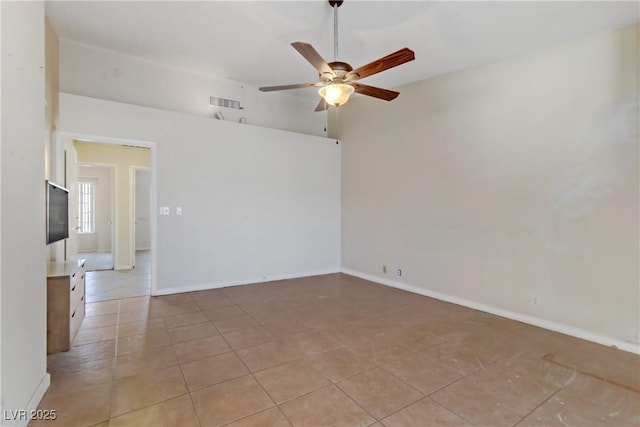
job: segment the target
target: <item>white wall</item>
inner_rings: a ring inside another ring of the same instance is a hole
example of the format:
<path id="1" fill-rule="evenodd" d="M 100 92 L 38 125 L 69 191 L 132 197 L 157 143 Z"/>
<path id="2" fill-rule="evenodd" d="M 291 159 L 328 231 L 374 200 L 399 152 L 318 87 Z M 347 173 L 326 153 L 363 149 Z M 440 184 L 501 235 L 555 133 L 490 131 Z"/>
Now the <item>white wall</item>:
<path id="1" fill-rule="evenodd" d="M 58 39 L 52 27 L 45 17 L 45 119 L 47 130 L 45 133 L 45 179 L 50 180 L 55 183 L 64 185 L 63 176 L 60 169 L 63 164 L 62 156 L 64 152 L 56 152 L 55 147 L 55 142 L 52 136 L 56 129 L 58 119 L 59 75 L 59 44 Z M 47 248 L 49 260 L 64 260 L 65 249 L 66 245 L 65 240 L 52 243 Z"/>
<path id="2" fill-rule="evenodd" d="M 314 113 L 317 100 L 301 99 L 286 93 L 262 93 L 255 87 L 193 74 L 143 61 L 123 54 L 67 40 L 60 39 L 60 91 L 68 93 L 208 117 L 212 117 L 216 111 L 221 111 L 225 119 L 237 122 L 240 117 L 246 117 L 249 124 L 321 136 L 325 136 L 326 113 Z M 214 96 L 239 100 L 245 108 L 241 111 L 209 106 L 209 96 Z"/>
<path id="3" fill-rule="evenodd" d="M 44 145 L 47 128 L 45 121 L 45 58 L 44 7 L 42 2 L 0 2 L 1 16 L 1 48 L 2 54 L 1 83 L 2 101 L 1 116 L 1 192 L 2 196 L 1 215 L 1 273 L 2 295 L 0 315 L 1 331 L 1 397 L 3 412 L 34 409 L 49 384 L 49 376 L 46 372 L 46 283 Z M 26 424 L 26 420 L 18 421 L 2 421 L 3 425 Z"/>
<path id="4" fill-rule="evenodd" d="M 151 176 L 150 170 L 138 169 L 135 173 L 135 250 L 149 250 L 151 246 L 151 234 L 150 219 L 151 215 L 150 208 L 151 199 L 150 198 Z"/>
<path id="5" fill-rule="evenodd" d="M 157 198 L 151 200 L 158 207 L 171 207 L 171 215 L 151 217 L 157 224 L 155 263 L 158 293 L 166 293 L 338 271 L 340 266 L 340 171 L 341 147 L 333 140 L 312 136 L 112 102 L 62 93 L 60 97 L 60 130 L 99 137 L 99 141 L 107 142 L 107 137 L 152 142 L 156 163 L 152 165 L 152 193 L 156 188 Z M 183 207 L 183 216 L 175 216 L 175 206 Z"/>
<path id="6" fill-rule="evenodd" d="M 111 252 L 112 228 L 112 219 L 113 179 L 112 175 L 113 171 L 113 167 L 87 166 L 80 166 L 77 168 L 78 174 L 78 181 L 94 182 L 95 194 L 95 223 L 96 229 L 94 234 L 82 234 L 78 235 L 78 252 Z"/>
<path id="7" fill-rule="evenodd" d="M 53 29 L 45 18 L 45 65 L 46 69 L 45 78 L 45 96 L 46 100 L 45 111 L 45 120 L 49 128 L 54 131 L 57 123 L 58 115 L 59 75 L 59 65 L 58 61 L 59 57 L 58 51 L 59 47 L 58 39 Z M 51 151 L 52 144 L 50 134 L 47 133 L 45 143 L 45 175 L 46 179 L 52 179 L 52 170 L 51 165 L 53 157 Z"/>
<path id="8" fill-rule="evenodd" d="M 343 140 L 342 264 L 345 271 L 431 295 L 638 351 L 637 334 L 640 321 L 639 259 L 638 90 L 638 29 L 636 25 L 468 70 L 400 87 L 401 96 L 391 103 L 359 97 L 342 107 L 336 132 Z M 541 298 L 539 307 L 530 303 L 533 296 Z M 400 278 L 395 273 L 399 267 L 404 271 Z M 381 273 L 386 263 L 390 273 Z"/>

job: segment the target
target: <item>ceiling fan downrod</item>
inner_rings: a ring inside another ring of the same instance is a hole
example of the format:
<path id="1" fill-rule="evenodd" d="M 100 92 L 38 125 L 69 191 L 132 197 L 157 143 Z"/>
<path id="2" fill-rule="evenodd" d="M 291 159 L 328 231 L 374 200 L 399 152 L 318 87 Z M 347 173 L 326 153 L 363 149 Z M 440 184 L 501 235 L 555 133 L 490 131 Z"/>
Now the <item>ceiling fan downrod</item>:
<path id="1" fill-rule="evenodd" d="M 328 1 L 334 12 L 334 62 L 338 60 L 338 9 L 342 4 L 344 0 L 328 0 Z"/>

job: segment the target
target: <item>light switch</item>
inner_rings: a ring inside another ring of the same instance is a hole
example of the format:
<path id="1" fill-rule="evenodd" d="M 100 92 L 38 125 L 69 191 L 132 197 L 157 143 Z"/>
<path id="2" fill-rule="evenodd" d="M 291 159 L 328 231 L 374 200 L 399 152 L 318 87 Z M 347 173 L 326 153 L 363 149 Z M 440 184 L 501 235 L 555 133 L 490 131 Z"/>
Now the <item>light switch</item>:
<path id="1" fill-rule="evenodd" d="M 176 215 L 182 215 L 182 207 L 176 207 Z"/>
<path id="2" fill-rule="evenodd" d="M 168 207 L 160 207 L 160 215 L 170 215 L 170 208 Z"/>

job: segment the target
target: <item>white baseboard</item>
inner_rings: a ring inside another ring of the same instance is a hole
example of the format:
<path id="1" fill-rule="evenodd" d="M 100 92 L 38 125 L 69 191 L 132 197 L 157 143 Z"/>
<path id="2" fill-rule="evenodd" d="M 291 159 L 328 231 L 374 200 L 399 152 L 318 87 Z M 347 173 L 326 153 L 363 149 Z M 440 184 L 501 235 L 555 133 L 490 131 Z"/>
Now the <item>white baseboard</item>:
<path id="1" fill-rule="evenodd" d="M 314 272 L 296 273 L 267 277 L 251 278 L 232 281 L 226 281 L 192 285 L 187 286 L 166 288 L 157 290 L 154 296 L 175 294 L 179 293 L 216 289 L 233 286 L 248 285 L 252 284 L 263 283 L 281 280 L 293 279 L 314 276 L 339 273 L 341 269 L 337 268 L 335 269 L 323 270 Z"/>
<path id="2" fill-rule="evenodd" d="M 28 410 L 35 410 L 38 406 L 49 387 L 51 382 L 51 377 L 49 373 L 45 373 L 38 386 L 28 405 Z"/>
<path id="3" fill-rule="evenodd" d="M 149 251 L 152 249 L 149 247 L 139 247 L 141 248 L 136 248 L 135 251 Z"/>
<path id="4" fill-rule="evenodd" d="M 353 270 L 343 268 L 340 272 L 353 276 L 384 285 L 463 306 L 543 328 L 607 346 L 612 346 L 625 351 L 640 354 L 640 345 L 627 342 L 611 337 L 599 334 L 586 330 L 557 322 L 507 310 L 468 300 L 459 297 L 425 289 Z"/>
<path id="5" fill-rule="evenodd" d="M 45 373 L 28 403 L 24 413 L 26 415 L 30 414 L 36 410 L 49 386 L 51 378 L 49 373 Z M 14 420 L 8 419 L 5 413 L 6 408 L 2 408 L 2 418 L 0 422 L 4 426 L 26 427 L 29 422 L 28 416 L 21 416 Z"/>

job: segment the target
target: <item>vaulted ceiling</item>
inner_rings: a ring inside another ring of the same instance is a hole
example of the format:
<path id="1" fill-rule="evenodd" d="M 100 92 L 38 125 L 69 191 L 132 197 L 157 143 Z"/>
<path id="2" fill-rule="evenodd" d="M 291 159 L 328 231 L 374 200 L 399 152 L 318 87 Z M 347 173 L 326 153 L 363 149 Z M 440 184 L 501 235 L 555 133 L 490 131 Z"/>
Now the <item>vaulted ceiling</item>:
<path id="1" fill-rule="evenodd" d="M 294 41 L 304 41 L 312 44 L 327 62 L 333 60 L 333 10 L 325 0 L 307 1 L 136 1 L 132 2 L 100 1 L 47 1 L 46 6 L 47 17 L 60 38 L 97 46 L 188 71 L 257 86 L 317 81 L 317 73 L 289 44 Z M 566 41 L 585 35 L 621 27 L 638 21 L 639 3 L 602 1 L 539 2 L 535 1 L 490 2 L 372 1 L 346 0 L 339 10 L 339 59 L 357 67 L 404 47 L 415 50 L 416 61 L 366 79 L 366 83 L 388 88 L 508 57 Z M 302 89 L 311 95 L 315 97 L 314 89 Z"/>

